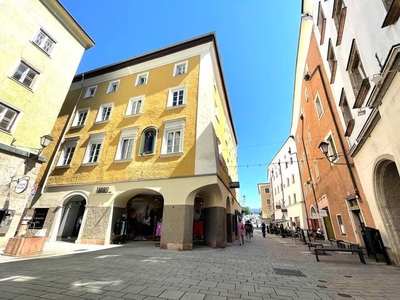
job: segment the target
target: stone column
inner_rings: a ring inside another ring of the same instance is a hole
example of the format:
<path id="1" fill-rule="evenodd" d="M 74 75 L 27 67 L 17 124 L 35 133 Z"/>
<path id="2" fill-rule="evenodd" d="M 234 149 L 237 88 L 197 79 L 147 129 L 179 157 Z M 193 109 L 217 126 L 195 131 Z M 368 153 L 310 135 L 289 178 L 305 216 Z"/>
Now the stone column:
<path id="1" fill-rule="evenodd" d="M 160 245 L 161 249 L 185 250 L 189 250 L 193 249 L 193 229 L 194 205 L 165 205 L 163 210 L 162 229 Z"/>
<path id="2" fill-rule="evenodd" d="M 233 214 L 229 213 L 227 213 L 226 216 L 227 235 L 227 242 L 233 242 L 234 238 L 233 240 L 234 231 L 233 228 L 233 222 L 232 224 L 233 218 Z"/>
<path id="3" fill-rule="evenodd" d="M 204 241 L 206 245 L 215 248 L 223 248 L 227 246 L 227 234 L 226 209 L 223 207 L 208 207 L 203 210 L 204 216 L 203 229 Z"/>
<path id="4" fill-rule="evenodd" d="M 112 212 L 112 208 L 109 206 L 85 206 L 85 212 L 86 216 L 81 226 L 80 233 L 80 243 L 85 244 L 97 244 L 104 245 L 109 237 L 106 237 L 107 229 L 109 225 L 110 219 L 110 215 Z"/>

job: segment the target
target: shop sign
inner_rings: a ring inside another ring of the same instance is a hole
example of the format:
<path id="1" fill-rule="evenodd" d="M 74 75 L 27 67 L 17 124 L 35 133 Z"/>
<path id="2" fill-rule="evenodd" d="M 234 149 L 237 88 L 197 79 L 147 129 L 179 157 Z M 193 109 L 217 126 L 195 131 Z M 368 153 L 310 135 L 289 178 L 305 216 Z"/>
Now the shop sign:
<path id="1" fill-rule="evenodd" d="M 20 179 L 17 181 L 17 185 L 15 187 L 15 193 L 20 194 L 26 190 L 28 186 L 28 182 L 30 182 L 26 179 Z"/>
<path id="2" fill-rule="evenodd" d="M 96 189 L 96 193 L 103 194 L 111 193 L 110 188 L 108 187 L 97 187 Z"/>
<path id="3" fill-rule="evenodd" d="M 318 219 L 318 214 L 316 213 L 311 213 L 311 219 Z"/>
<path id="4" fill-rule="evenodd" d="M 321 217 L 328 217 L 327 211 L 326 210 L 320 209 L 319 212 Z"/>
<path id="5" fill-rule="evenodd" d="M 230 182 L 230 188 L 240 188 L 240 186 L 239 182 Z"/>
<path id="6" fill-rule="evenodd" d="M 281 211 L 283 213 L 287 213 L 288 209 L 286 208 L 282 208 Z"/>

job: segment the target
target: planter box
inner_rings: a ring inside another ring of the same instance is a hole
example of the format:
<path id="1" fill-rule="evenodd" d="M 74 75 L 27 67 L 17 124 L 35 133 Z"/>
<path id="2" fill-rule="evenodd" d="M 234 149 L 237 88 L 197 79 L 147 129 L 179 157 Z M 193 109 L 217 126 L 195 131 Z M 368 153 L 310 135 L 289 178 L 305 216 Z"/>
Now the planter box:
<path id="1" fill-rule="evenodd" d="M 14 238 L 10 238 L 6 247 L 3 255 L 10 256 L 30 256 L 40 254 L 43 252 L 45 241 L 46 237 L 18 237 Z"/>

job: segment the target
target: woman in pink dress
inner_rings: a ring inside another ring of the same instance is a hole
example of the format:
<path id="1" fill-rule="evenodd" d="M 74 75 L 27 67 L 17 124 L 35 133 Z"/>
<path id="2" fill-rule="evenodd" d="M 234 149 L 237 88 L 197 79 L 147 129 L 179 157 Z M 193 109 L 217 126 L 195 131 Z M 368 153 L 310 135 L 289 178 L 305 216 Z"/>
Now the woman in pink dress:
<path id="1" fill-rule="evenodd" d="M 239 219 L 239 222 L 237 224 L 239 239 L 239 245 L 244 244 L 244 233 L 245 231 L 243 222 L 242 224 L 242 219 Z"/>

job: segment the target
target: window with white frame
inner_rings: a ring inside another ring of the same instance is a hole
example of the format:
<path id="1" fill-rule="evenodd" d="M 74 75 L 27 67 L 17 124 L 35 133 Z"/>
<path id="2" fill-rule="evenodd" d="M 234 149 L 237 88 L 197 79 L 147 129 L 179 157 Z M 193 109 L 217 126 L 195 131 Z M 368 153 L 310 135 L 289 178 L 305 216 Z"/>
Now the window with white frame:
<path id="1" fill-rule="evenodd" d="M 289 178 L 286 178 L 286 186 L 289 187 L 290 186 L 290 182 Z"/>
<path id="2" fill-rule="evenodd" d="M 295 175 L 293 174 L 291 175 L 292 179 L 292 184 L 296 183 L 295 182 Z"/>
<path id="3" fill-rule="evenodd" d="M 318 94 L 315 99 L 315 105 L 317 113 L 319 119 L 321 118 L 324 111 L 323 110 L 322 104 L 320 98 Z"/>
<path id="4" fill-rule="evenodd" d="M 75 138 L 73 139 L 69 139 L 65 141 L 64 145 L 62 150 L 58 161 L 57 166 L 70 166 L 72 159 L 76 150 L 77 145 L 79 138 Z"/>
<path id="5" fill-rule="evenodd" d="M 96 123 L 109 121 L 111 114 L 113 106 L 113 103 L 109 103 L 101 105 L 96 118 Z"/>
<path id="6" fill-rule="evenodd" d="M 342 216 L 339 214 L 336 215 L 336 216 L 339 228 L 340 231 L 342 235 L 346 235 L 346 231 L 343 223 Z"/>
<path id="7" fill-rule="evenodd" d="M 88 87 L 86 90 L 86 92 L 84 98 L 84 99 L 94 97 L 97 87 L 98 86 L 91 86 L 93 87 Z"/>
<path id="8" fill-rule="evenodd" d="M 328 156 L 329 156 L 331 161 L 335 161 L 339 159 L 339 155 L 337 149 L 332 135 L 330 135 L 326 140 L 326 141 L 328 144 Z"/>
<path id="9" fill-rule="evenodd" d="M 182 63 L 175 64 L 174 68 L 174 72 L 173 76 L 175 76 L 187 73 L 187 71 L 188 61 L 184 61 L 186 62 L 180 62 Z"/>
<path id="10" fill-rule="evenodd" d="M 107 93 L 112 93 L 117 91 L 120 83 L 120 80 L 118 80 L 110 82 L 107 90 Z"/>
<path id="11" fill-rule="evenodd" d="M 13 126 L 17 118 L 20 111 L 14 109 L 9 106 L 2 103 L 0 103 L 0 130 L 6 131 L 7 132 L 11 132 Z"/>
<path id="12" fill-rule="evenodd" d="M 168 98 L 167 107 L 174 107 L 184 105 L 186 102 L 186 87 L 176 87 L 178 88 L 170 89 Z"/>
<path id="13" fill-rule="evenodd" d="M 183 150 L 183 140 L 184 128 L 185 118 L 169 121 L 164 122 L 164 132 L 162 148 L 161 154 L 182 154 Z"/>
<path id="14" fill-rule="evenodd" d="M 144 103 L 145 96 L 143 95 L 141 96 L 139 96 L 131 98 L 129 100 L 126 113 L 126 116 L 131 116 L 138 115 L 142 113 L 143 101 Z"/>
<path id="15" fill-rule="evenodd" d="M 101 133 L 103 134 L 99 134 L 93 135 L 91 136 L 87 147 L 86 150 L 83 163 L 86 164 L 94 164 L 98 163 L 103 143 L 104 143 L 105 133 Z"/>
<path id="16" fill-rule="evenodd" d="M 136 86 L 143 85 L 147 84 L 148 82 L 149 71 L 145 73 L 139 74 L 137 75 L 136 84 L 135 84 Z"/>
<path id="17" fill-rule="evenodd" d="M 314 164 L 315 174 L 317 180 L 320 180 L 320 175 L 318 167 L 318 163 L 317 159 L 314 159 L 313 164 Z"/>
<path id="18" fill-rule="evenodd" d="M 134 128 L 124 129 L 121 131 L 121 135 L 118 146 L 115 160 L 129 160 L 133 158 L 133 152 L 135 143 L 137 138 L 137 133 L 138 129 L 139 128 L 135 127 Z"/>
<path id="19" fill-rule="evenodd" d="M 50 38 L 48 34 L 46 33 L 41 29 L 40 29 L 33 42 L 38 46 L 44 51 L 48 54 L 50 54 L 55 44 L 54 40 Z"/>
<path id="20" fill-rule="evenodd" d="M 292 196 L 288 195 L 288 205 L 291 205 L 291 197 Z"/>
<path id="21" fill-rule="evenodd" d="M 84 126 L 85 122 L 87 118 L 87 116 L 89 112 L 89 108 L 86 108 L 78 110 L 75 116 L 74 120 L 72 124 L 72 127 L 75 127 Z"/>
<path id="22" fill-rule="evenodd" d="M 271 200 L 270 199 L 266 199 L 267 206 L 268 205 L 272 204 L 271 203 Z"/>
<path id="23" fill-rule="evenodd" d="M 24 62 L 20 62 L 19 66 L 15 72 L 12 77 L 16 80 L 23 84 L 25 86 L 32 89 L 36 80 L 39 76 L 39 72 L 35 70 Z"/>
<path id="24" fill-rule="evenodd" d="M 309 94 L 307 88 L 305 88 L 305 92 L 304 90 L 305 94 L 305 97 L 307 103 L 309 100 Z"/>
<path id="25" fill-rule="evenodd" d="M 294 204 L 297 203 L 296 193 L 294 193 L 293 196 L 293 202 Z"/>

